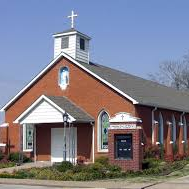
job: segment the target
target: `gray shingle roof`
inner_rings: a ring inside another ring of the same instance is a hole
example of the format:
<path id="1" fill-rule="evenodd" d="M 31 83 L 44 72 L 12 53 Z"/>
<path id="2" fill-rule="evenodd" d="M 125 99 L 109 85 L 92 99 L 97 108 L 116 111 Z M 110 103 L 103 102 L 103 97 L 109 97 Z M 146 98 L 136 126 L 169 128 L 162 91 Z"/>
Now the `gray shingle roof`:
<path id="1" fill-rule="evenodd" d="M 189 93 L 187 92 L 179 91 L 170 87 L 165 86 L 152 81 L 147 80 L 133 75 L 129 74 L 110 68 L 97 64 L 89 63 L 91 64 L 81 63 L 80 61 L 81 64 L 91 71 L 110 83 L 120 90 L 122 91 L 137 101 L 142 105 L 153 106 L 180 111 L 189 112 Z"/>
<path id="2" fill-rule="evenodd" d="M 48 98 L 65 111 L 76 119 L 76 122 L 93 122 L 94 120 L 94 118 L 79 107 L 67 98 L 66 97 L 50 96 L 45 96 Z"/>

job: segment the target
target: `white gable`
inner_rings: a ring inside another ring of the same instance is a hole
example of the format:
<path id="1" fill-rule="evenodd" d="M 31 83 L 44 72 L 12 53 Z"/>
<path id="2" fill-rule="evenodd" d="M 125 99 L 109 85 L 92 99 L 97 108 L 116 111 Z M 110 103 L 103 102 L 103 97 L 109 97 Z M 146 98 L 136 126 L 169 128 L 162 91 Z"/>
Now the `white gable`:
<path id="1" fill-rule="evenodd" d="M 112 123 L 117 123 L 132 122 L 141 122 L 143 121 L 139 118 L 131 116 L 131 114 L 126 112 L 120 112 L 116 114 L 115 115 L 115 116 L 111 118 L 110 118 L 109 122 Z"/>
<path id="2" fill-rule="evenodd" d="M 38 99 L 25 111 L 13 122 L 22 124 L 27 123 L 58 123 L 63 122 L 63 114 L 65 111 L 63 110 L 43 95 Z M 75 121 L 75 120 L 70 114 L 69 117 L 69 122 Z"/>
<path id="3" fill-rule="evenodd" d="M 47 102 L 45 101 L 41 101 L 38 106 L 33 109 L 21 122 L 22 123 L 50 123 L 59 122 L 63 122 L 63 118 L 62 113 L 61 113 L 51 105 Z"/>

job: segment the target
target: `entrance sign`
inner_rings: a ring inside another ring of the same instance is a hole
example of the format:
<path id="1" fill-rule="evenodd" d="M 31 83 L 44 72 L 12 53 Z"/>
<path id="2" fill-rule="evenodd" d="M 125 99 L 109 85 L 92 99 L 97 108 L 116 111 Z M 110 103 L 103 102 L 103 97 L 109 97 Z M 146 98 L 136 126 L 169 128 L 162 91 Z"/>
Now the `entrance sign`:
<path id="1" fill-rule="evenodd" d="M 137 129 L 137 125 L 135 124 L 120 124 L 122 125 L 116 124 L 118 125 L 110 125 L 109 129 L 118 129 L 116 130 L 121 129 Z"/>

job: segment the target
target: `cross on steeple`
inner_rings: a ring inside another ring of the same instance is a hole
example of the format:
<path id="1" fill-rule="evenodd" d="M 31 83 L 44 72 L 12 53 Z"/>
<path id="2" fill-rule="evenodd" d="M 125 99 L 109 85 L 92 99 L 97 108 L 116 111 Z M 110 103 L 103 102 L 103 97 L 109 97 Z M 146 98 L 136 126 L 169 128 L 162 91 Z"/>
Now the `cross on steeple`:
<path id="1" fill-rule="evenodd" d="M 72 10 L 71 14 L 72 15 L 67 17 L 71 19 L 71 27 L 73 30 L 74 26 L 74 17 L 77 17 L 78 15 L 73 13 L 75 12 Z"/>

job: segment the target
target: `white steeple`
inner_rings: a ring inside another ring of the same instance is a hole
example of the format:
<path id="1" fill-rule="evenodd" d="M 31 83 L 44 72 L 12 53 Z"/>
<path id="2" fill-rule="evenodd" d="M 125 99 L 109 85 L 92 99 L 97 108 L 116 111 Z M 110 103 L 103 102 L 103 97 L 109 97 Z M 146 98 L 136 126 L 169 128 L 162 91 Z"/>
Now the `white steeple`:
<path id="1" fill-rule="evenodd" d="M 91 38 L 84 34 L 74 29 L 74 18 L 78 16 L 78 15 L 73 12 L 75 11 L 72 11 L 71 16 L 69 16 L 67 17 L 71 19 L 71 29 L 68 30 L 63 32 L 59 33 L 53 35 L 54 39 L 54 58 L 60 54 L 62 52 L 63 52 L 69 55 L 75 59 L 82 62 L 89 63 L 89 42 Z"/>

